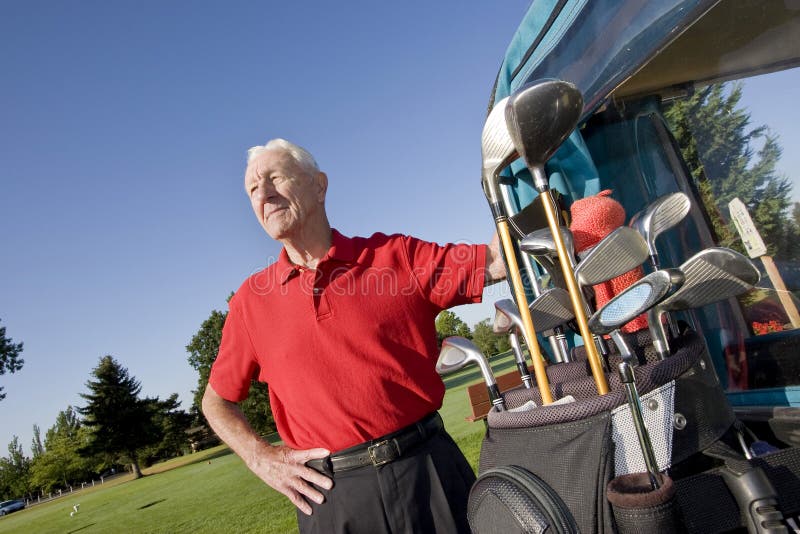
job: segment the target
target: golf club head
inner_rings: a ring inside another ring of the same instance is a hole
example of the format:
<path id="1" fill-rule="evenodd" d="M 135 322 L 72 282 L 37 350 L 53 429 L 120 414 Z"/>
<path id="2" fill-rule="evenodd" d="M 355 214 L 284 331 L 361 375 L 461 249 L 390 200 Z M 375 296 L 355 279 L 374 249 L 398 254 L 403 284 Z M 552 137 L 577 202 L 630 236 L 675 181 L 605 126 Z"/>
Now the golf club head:
<path id="1" fill-rule="evenodd" d="M 521 251 L 528 253 L 534 256 L 549 256 L 551 259 L 557 257 L 556 245 L 552 233 L 549 228 L 542 228 L 532 232 L 521 240 L 519 246 Z M 574 265 L 574 242 L 572 233 L 566 226 L 559 226 L 561 236 L 570 258 L 570 264 Z"/>
<path id="2" fill-rule="evenodd" d="M 466 338 L 458 336 L 451 336 L 443 340 L 439 357 L 436 364 L 436 370 L 441 376 L 460 369 L 469 364 L 477 364 L 485 381 L 492 403 L 500 409 L 505 409 L 503 398 L 500 394 L 494 375 L 485 356 L 475 344 Z"/>
<path id="3" fill-rule="evenodd" d="M 644 277 L 631 285 L 608 302 L 589 319 L 589 327 L 592 332 L 602 335 L 607 334 L 623 326 L 651 308 L 678 290 L 684 282 L 685 278 L 683 272 L 678 269 L 666 269 L 653 272 Z"/>
<path id="4" fill-rule="evenodd" d="M 575 128 L 581 115 L 583 107 L 582 95 L 575 85 L 561 80 L 540 80 L 526 85 L 509 97 L 505 117 L 509 133 L 520 156 L 524 158 L 529 167 L 542 167 Z"/>
<path id="5" fill-rule="evenodd" d="M 642 236 L 634 229 L 622 226 L 616 229 L 595 245 L 575 267 L 575 277 L 580 286 L 590 286 L 613 279 L 639 266 L 647 259 L 649 254 L 647 244 Z"/>
<path id="6" fill-rule="evenodd" d="M 537 329 L 541 332 L 548 331 L 573 319 L 574 314 L 568 292 L 562 288 L 557 287 L 546 290 L 537 298 L 531 303 L 530 307 L 532 319 Z"/>
<path id="7" fill-rule="evenodd" d="M 469 364 L 475 364 L 479 367 L 487 385 L 494 385 L 496 382 L 492 371 L 485 356 L 472 341 L 460 336 L 452 336 L 444 339 L 442 345 L 439 357 L 436 365 L 436 369 L 439 374 L 444 375 L 458 370 Z"/>
<path id="8" fill-rule="evenodd" d="M 680 268 L 685 278 L 682 287 L 672 295 L 648 311 L 648 323 L 655 348 L 662 359 L 669 355 L 669 346 L 661 317 L 664 312 L 681 310 L 700 307 L 744 293 L 753 287 L 760 279 L 760 273 L 749 259 L 739 253 L 723 247 L 712 247 L 699 252 L 684 262 Z"/>
<path id="9" fill-rule="evenodd" d="M 515 302 L 510 299 L 504 299 L 496 301 L 494 305 L 496 310 L 493 326 L 493 332 L 499 334 L 510 332 L 515 328 L 522 330 L 522 320 Z"/>
<path id="10" fill-rule="evenodd" d="M 487 117 L 483 127 L 481 140 L 482 160 L 482 183 L 485 195 L 490 204 L 499 202 L 498 196 L 497 177 L 501 171 L 517 158 L 516 150 L 507 128 L 505 118 L 505 110 L 508 100 L 508 96 L 496 103 Z"/>
<path id="11" fill-rule="evenodd" d="M 629 226 L 637 230 L 645 238 L 651 257 L 657 258 L 657 252 L 655 246 L 655 240 L 663 232 L 675 226 L 686 217 L 692 205 L 687 195 L 681 192 L 675 192 L 658 198 L 643 210 L 632 217 Z"/>
<path id="12" fill-rule="evenodd" d="M 663 301 L 658 307 L 663 311 L 673 311 L 701 307 L 749 291 L 760 279 L 760 273 L 751 260 L 739 253 L 727 248 L 719 247 L 712 247 L 699 252 L 684 262 L 680 267 L 685 277 L 684 285 L 673 295 Z"/>

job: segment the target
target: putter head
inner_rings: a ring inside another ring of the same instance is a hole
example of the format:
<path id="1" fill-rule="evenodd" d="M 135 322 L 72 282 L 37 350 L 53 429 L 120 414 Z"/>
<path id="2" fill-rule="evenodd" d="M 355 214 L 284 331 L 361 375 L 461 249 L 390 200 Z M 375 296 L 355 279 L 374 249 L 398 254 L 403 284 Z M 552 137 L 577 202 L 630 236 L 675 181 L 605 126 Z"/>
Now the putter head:
<path id="1" fill-rule="evenodd" d="M 539 332 L 544 332 L 552 329 L 569 321 L 575 317 L 568 291 L 556 286 L 545 291 L 530 304 L 531 316 L 535 326 Z"/>
<path id="2" fill-rule="evenodd" d="M 441 351 L 436 364 L 436 370 L 441 376 L 460 369 L 469 364 L 477 364 L 488 386 L 496 384 L 496 381 L 485 356 L 472 341 L 460 336 L 452 336 L 444 339 L 442 343 Z"/>
<path id="3" fill-rule="evenodd" d="M 687 195 L 681 192 L 675 192 L 658 198 L 643 210 L 632 217 L 629 226 L 637 230 L 645 239 L 651 255 L 656 255 L 655 240 L 663 232 L 675 226 L 686 217 L 691 207 L 691 203 Z"/>
<path id="4" fill-rule="evenodd" d="M 575 276 L 579 285 L 584 286 L 598 284 L 615 278 L 639 266 L 647 259 L 649 254 L 647 244 L 642 236 L 634 229 L 622 226 L 616 229 L 595 245 L 575 267 Z"/>
<path id="5" fill-rule="evenodd" d="M 548 256 L 552 258 L 557 257 L 556 245 L 552 233 L 549 228 L 541 228 L 530 233 L 520 241 L 519 246 L 521 251 L 528 253 L 534 256 Z M 559 228 L 562 240 L 570 256 L 571 263 L 574 263 L 574 242 L 572 233 L 566 226 L 560 226 Z"/>
<path id="6" fill-rule="evenodd" d="M 495 317 L 493 324 L 493 332 L 499 334 L 508 333 L 516 328 L 522 330 L 522 321 L 517 307 L 514 301 L 510 299 L 504 299 L 497 301 L 494 305 L 496 310 Z"/>
<path id="7" fill-rule="evenodd" d="M 508 96 L 496 103 L 487 117 L 482 132 L 481 142 L 482 164 L 482 183 L 485 195 L 490 203 L 498 202 L 497 187 L 497 177 L 501 171 L 517 158 L 516 150 L 507 128 L 505 118 L 505 110 L 508 100 Z"/>
<path id="8" fill-rule="evenodd" d="M 518 152 L 529 167 L 542 167 L 576 127 L 583 109 L 583 97 L 575 85 L 561 80 L 540 80 L 526 85 L 510 96 L 506 109 L 506 121 L 510 135 Z"/>
<path id="9" fill-rule="evenodd" d="M 588 322 L 590 330 L 594 333 L 602 335 L 607 334 L 623 326 L 651 308 L 678 290 L 684 282 L 685 278 L 683 272 L 678 269 L 666 269 L 653 272 L 632 284 L 608 302 L 590 318 Z"/>
<path id="10" fill-rule="evenodd" d="M 760 273 L 751 260 L 739 253 L 723 247 L 712 247 L 699 252 L 684 262 L 680 267 L 685 276 L 685 283 L 675 294 L 666 299 L 658 306 L 661 311 L 673 311 L 701 307 L 749 291 L 760 279 Z"/>

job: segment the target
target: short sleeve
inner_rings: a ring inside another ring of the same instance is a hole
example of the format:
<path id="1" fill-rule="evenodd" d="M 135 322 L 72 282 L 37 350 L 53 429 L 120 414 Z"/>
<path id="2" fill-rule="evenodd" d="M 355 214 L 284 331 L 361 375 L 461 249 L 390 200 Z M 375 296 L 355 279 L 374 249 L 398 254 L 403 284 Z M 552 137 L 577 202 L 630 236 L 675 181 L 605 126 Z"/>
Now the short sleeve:
<path id="1" fill-rule="evenodd" d="M 463 304 L 476 303 L 481 301 L 485 278 L 486 245 L 452 244 L 440 245 L 424 241 L 411 237 L 405 237 L 405 248 L 412 271 L 425 298 L 441 310 Z"/>
<path id="2" fill-rule="evenodd" d="M 251 382 L 258 372 L 258 365 L 251 341 L 241 314 L 234 297 L 230 302 L 230 309 L 224 325 L 219 351 L 216 359 L 212 366 L 209 379 L 209 383 L 220 396 L 232 402 L 239 402 L 247 398 Z"/>

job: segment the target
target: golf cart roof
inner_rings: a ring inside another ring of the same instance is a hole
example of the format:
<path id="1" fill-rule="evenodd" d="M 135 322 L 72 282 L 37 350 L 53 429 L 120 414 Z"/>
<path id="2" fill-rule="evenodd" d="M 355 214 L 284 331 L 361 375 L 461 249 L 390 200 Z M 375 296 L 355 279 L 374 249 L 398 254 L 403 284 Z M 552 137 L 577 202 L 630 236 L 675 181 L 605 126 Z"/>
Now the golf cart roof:
<path id="1" fill-rule="evenodd" d="M 734 9 L 730 9 L 731 1 L 722 1 L 713 8 L 614 92 L 615 96 L 623 96 L 645 93 L 667 87 L 703 84 L 776 71 L 798 66 L 800 60 L 800 5 L 790 10 L 788 2 L 771 2 L 737 1 Z M 769 35 L 769 40 L 759 37 Z"/>
<path id="2" fill-rule="evenodd" d="M 649 92 L 662 88 L 715 81 L 789 68 L 800 63 L 800 9 L 792 8 L 792 2 L 744 0 L 662 0 L 655 2 L 644 0 L 594 0 L 590 2 L 567 0 L 555 3 L 552 12 L 543 12 L 542 2 L 533 2 L 513 38 L 497 78 L 490 105 L 531 81 L 547 78 L 561 79 L 574 83 L 584 95 L 584 120 L 610 96 L 626 96 Z"/>

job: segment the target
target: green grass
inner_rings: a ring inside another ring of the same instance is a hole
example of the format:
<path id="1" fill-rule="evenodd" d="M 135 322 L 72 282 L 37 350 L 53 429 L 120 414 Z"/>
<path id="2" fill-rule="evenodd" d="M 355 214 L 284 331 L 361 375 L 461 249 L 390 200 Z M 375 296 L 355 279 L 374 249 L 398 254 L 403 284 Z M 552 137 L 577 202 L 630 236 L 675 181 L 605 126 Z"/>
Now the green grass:
<path id="1" fill-rule="evenodd" d="M 130 476 L 120 477 L 109 483 L 77 492 L 71 495 L 0 518 L 0 533 L 135 533 L 218 533 L 222 532 L 283 534 L 297 531 L 294 508 L 287 499 L 264 484 L 248 471 L 240 459 L 222 446 L 168 461 L 144 470 L 147 476 L 133 481 Z M 484 428 L 483 422 L 469 422 L 465 419 L 470 413 L 465 389 L 468 385 L 480 380 L 477 370 L 469 369 L 446 378 L 447 390 L 441 412 L 447 428 L 473 466 L 476 470 Z M 495 372 L 502 372 L 514 366 L 507 354 L 492 361 Z M 74 504 L 80 504 L 79 512 L 72 518 L 70 513 Z"/>

